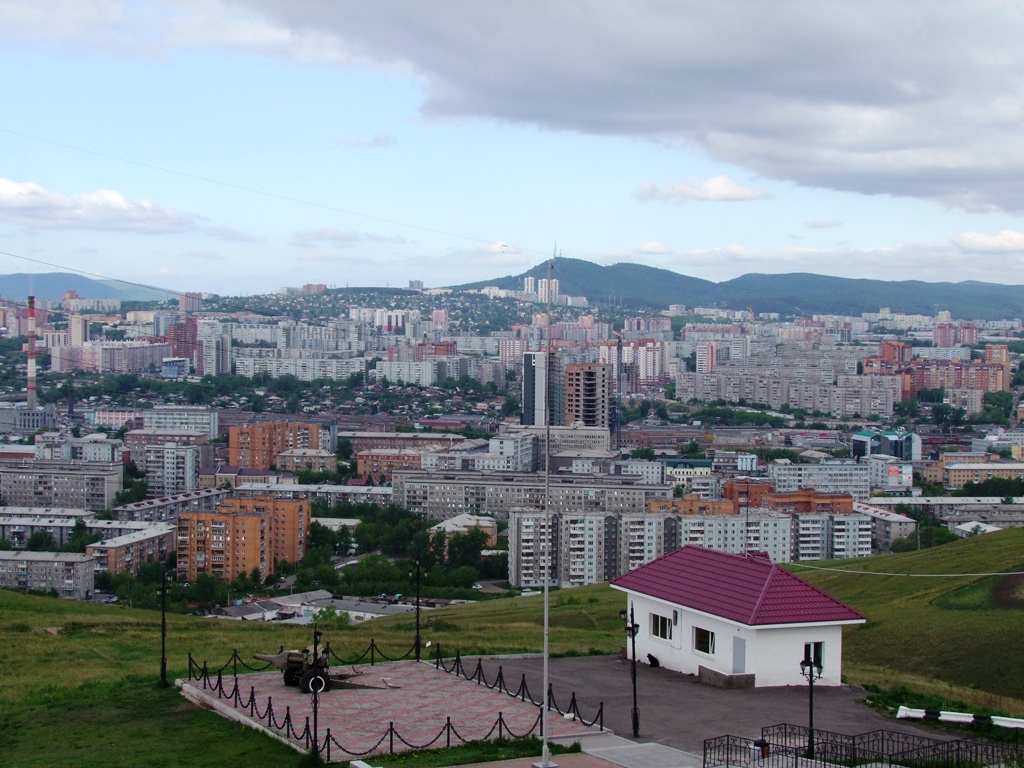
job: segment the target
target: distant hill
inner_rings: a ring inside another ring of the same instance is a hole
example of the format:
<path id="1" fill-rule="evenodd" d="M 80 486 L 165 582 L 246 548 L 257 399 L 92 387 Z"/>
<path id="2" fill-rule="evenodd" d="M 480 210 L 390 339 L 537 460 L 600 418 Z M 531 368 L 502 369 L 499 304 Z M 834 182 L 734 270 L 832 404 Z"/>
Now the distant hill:
<path id="1" fill-rule="evenodd" d="M 788 315 L 833 314 L 856 315 L 886 307 L 904 313 L 934 315 L 938 310 L 949 310 L 955 318 L 1000 319 L 1024 316 L 1024 287 L 967 281 L 960 283 L 931 283 L 920 281 L 889 281 L 841 278 L 804 273 L 782 274 L 747 274 L 729 281 L 717 283 L 635 263 L 626 263 L 604 266 L 577 259 L 557 258 L 554 263 L 553 277 L 558 278 L 560 293 L 587 297 L 590 302 L 604 305 L 615 304 L 638 309 L 665 309 L 670 304 L 684 304 L 688 306 L 717 306 L 738 309 L 753 307 L 755 312 L 777 312 Z M 477 289 L 491 285 L 510 290 L 521 290 L 523 277 L 547 277 L 547 262 L 519 275 L 455 286 L 454 289 Z"/>
<path id="2" fill-rule="evenodd" d="M 74 289 L 80 297 L 92 299 L 107 298 L 115 298 L 127 301 L 165 300 L 172 295 L 164 292 L 130 285 L 114 280 L 97 280 L 73 273 L 44 273 L 38 274 L 17 273 L 0 276 L 0 297 L 11 300 L 22 301 L 29 295 L 33 295 L 42 300 L 60 300 L 62 292 Z"/>

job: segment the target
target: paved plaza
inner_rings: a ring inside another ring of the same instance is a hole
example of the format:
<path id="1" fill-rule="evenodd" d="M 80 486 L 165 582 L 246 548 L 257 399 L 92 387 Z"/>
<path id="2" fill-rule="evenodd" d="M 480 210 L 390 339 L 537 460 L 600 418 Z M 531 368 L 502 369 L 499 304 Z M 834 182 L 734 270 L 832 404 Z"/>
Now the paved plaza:
<path id="1" fill-rule="evenodd" d="M 762 727 L 784 723 L 806 725 L 808 721 L 808 691 L 806 686 L 726 690 L 698 684 L 694 677 L 638 663 L 638 707 L 640 714 L 640 742 L 656 742 L 700 756 L 705 739 L 728 735 L 759 739 Z M 616 656 L 553 658 L 550 663 L 550 677 L 559 707 L 575 691 L 580 709 L 585 714 L 604 702 L 604 725 L 619 736 L 631 737 L 632 690 L 629 661 Z M 950 736 L 942 731 L 888 718 L 860 702 L 866 694 L 862 689 L 849 686 L 829 687 L 815 686 L 815 728 L 854 735 L 882 729 L 944 739 Z M 542 659 L 538 657 L 483 659 L 483 669 L 492 681 L 500 664 L 506 680 L 518 681 L 524 672 L 531 686 L 541 679 Z M 463 660 L 466 667 L 473 670 L 476 658 Z"/>
<path id="2" fill-rule="evenodd" d="M 331 760 L 347 760 L 352 754 L 399 752 L 430 744 L 433 749 L 447 746 L 446 723 L 450 716 L 452 728 L 451 747 L 470 740 L 498 737 L 500 731 L 494 727 L 500 713 L 503 721 L 502 736 L 526 735 L 536 724 L 540 709 L 528 702 L 435 668 L 432 663 L 405 661 L 374 665 L 360 665 L 354 668 L 359 675 L 349 680 L 366 688 L 334 689 L 320 696 L 318 727 L 321 743 L 329 729 L 334 742 L 331 748 Z M 284 684 L 279 670 L 237 676 L 243 705 L 249 703 L 250 689 L 254 690 L 259 713 L 265 713 L 268 697 L 272 697 L 275 715 L 280 721 L 288 708 L 297 732 L 304 729 L 306 716 L 312 717 L 312 697 Z M 230 698 L 218 698 L 216 692 L 204 690 L 200 681 L 181 681 L 182 692 L 192 699 L 248 724 L 257 725 L 247 707 L 234 707 Z M 552 713 L 548 720 L 549 737 L 570 740 L 600 730 Z M 230 694 L 234 678 L 224 677 L 224 689 Z M 540 681 L 538 677 L 534 698 L 540 698 Z M 590 719 L 596 711 L 584 710 L 583 714 Z M 387 735 L 392 722 L 396 736 Z M 349 666 L 331 672 L 350 671 Z"/>

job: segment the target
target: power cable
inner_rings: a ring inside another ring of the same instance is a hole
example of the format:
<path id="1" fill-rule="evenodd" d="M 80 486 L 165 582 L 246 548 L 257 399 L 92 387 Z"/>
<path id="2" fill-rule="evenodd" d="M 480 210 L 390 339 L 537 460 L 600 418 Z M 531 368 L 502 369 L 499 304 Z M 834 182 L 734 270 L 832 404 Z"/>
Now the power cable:
<path id="1" fill-rule="evenodd" d="M 941 573 L 937 574 L 927 573 L 905 573 L 883 572 L 804 565 L 803 563 L 793 563 L 794 566 L 819 571 L 855 574 L 860 575 L 895 577 L 942 578 L 985 577 L 1017 575 L 1023 575 L 1024 571 L 984 573 Z"/>
<path id="2" fill-rule="evenodd" d="M 0 132 L 39 142 L 157 171 L 266 197 L 392 225 L 482 244 L 493 245 L 496 241 L 475 237 L 358 212 L 330 205 L 272 192 L 160 166 L 32 135 L 0 127 Z M 504 248 L 509 248 L 526 253 L 532 253 L 547 256 L 546 252 L 516 247 L 498 240 Z"/>

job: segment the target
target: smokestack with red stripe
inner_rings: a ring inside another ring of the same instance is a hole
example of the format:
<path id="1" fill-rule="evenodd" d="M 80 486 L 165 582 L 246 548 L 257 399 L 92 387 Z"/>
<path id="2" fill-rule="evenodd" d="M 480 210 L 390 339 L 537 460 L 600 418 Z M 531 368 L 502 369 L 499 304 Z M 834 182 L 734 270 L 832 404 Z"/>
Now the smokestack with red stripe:
<path id="1" fill-rule="evenodd" d="M 28 296 L 28 335 L 27 358 L 27 408 L 34 411 L 37 406 L 36 363 L 36 329 L 35 296 Z"/>

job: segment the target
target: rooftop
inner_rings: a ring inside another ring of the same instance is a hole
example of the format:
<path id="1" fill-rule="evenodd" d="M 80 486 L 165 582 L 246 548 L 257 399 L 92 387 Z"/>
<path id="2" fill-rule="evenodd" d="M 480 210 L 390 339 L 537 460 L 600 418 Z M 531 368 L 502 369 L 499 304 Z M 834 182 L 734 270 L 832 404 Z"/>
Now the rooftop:
<path id="1" fill-rule="evenodd" d="M 865 617 L 855 610 L 775 564 L 764 554 L 748 555 L 725 553 L 694 546 L 684 547 L 644 565 L 612 581 L 612 587 L 642 594 L 748 626 L 836 622 L 862 622 Z"/>

